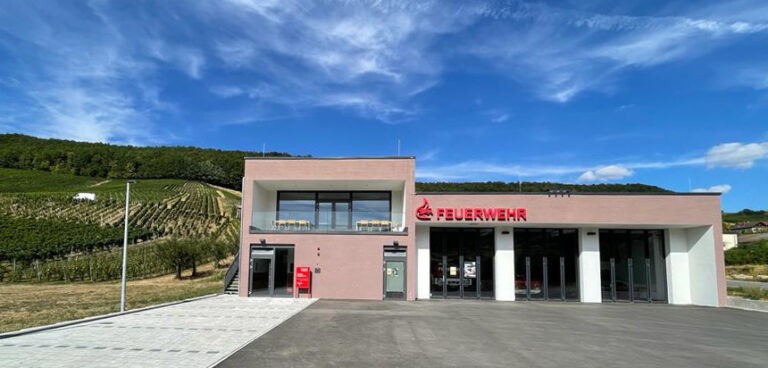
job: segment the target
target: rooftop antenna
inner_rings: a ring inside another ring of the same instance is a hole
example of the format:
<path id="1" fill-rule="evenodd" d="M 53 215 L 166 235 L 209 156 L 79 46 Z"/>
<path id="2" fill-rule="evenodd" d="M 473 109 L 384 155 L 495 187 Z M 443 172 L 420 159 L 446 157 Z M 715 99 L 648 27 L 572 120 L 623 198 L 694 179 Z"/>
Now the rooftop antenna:
<path id="1" fill-rule="evenodd" d="M 399 138 L 398 137 L 397 144 L 397 156 L 400 157 L 401 153 L 401 142 Z"/>
<path id="2" fill-rule="evenodd" d="M 263 144 L 262 153 L 262 157 L 265 157 L 266 144 L 264 142 Z"/>

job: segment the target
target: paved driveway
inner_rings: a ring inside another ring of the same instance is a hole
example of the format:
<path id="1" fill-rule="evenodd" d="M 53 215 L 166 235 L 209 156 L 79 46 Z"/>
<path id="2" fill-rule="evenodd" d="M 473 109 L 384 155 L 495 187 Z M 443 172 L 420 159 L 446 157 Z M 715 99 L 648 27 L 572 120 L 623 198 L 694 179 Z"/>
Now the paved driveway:
<path id="1" fill-rule="evenodd" d="M 289 299 L 245 298 L 229 295 L 223 295 L 109 318 L 0 340 L 0 367 L 205 367 L 210 366 L 244 345 L 267 332 L 308 306 L 313 301 L 306 299 L 297 300 Z"/>
<path id="2" fill-rule="evenodd" d="M 716 308 L 637 304 L 603 304 L 452 301 L 395 302 L 330 301 L 321 300 L 298 315 L 242 349 L 220 364 L 221 367 L 538 367 L 767 367 L 768 363 L 768 313 Z"/>

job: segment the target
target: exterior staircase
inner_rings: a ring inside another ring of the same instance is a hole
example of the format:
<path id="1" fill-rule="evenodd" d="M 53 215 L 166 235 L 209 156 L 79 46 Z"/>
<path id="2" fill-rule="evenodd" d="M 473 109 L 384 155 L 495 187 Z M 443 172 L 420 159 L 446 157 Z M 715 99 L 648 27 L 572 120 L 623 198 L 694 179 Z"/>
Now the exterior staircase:
<path id="1" fill-rule="evenodd" d="M 226 273 L 224 280 L 224 294 L 238 294 L 239 288 L 239 251 L 235 256 Z"/>
<path id="2" fill-rule="evenodd" d="M 238 294 L 239 290 L 239 272 L 236 272 L 236 273 L 231 282 L 225 287 L 224 292 L 226 294 L 234 294 L 234 295 Z"/>

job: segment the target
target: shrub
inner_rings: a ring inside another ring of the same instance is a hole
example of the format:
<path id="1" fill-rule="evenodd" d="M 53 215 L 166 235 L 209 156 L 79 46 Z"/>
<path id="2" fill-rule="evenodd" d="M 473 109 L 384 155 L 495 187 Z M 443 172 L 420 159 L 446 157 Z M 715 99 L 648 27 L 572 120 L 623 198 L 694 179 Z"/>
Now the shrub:
<path id="1" fill-rule="evenodd" d="M 755 300 L 768 299 L 768 290 L 757 287 L 744 287 L 743 289 L 744 297 L 748 299 Z"/>
<path id="2" fill-rule="evenodd" d="M 725 251 L 725 261 L 726 265 L 764 264 L 768 264 L 768 240 L 763 240 L 758 243 L 740 246 Z"/>

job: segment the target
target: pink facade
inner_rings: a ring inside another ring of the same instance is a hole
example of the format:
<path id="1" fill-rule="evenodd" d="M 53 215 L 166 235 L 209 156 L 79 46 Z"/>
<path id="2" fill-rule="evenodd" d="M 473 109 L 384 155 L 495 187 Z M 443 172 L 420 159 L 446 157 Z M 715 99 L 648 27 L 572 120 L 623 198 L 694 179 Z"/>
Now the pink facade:
<path id="1" fill-rule="evenodd" d="M 243 192 L 243 225 L 240 270 L 248 270 L 250 245 L 259 244 L 262 238 L 269 244 L 290 244 L 295 246 L 295 265 L 319 268 L 321 272 L 313 274 L 312 297 L 343 299 L 382 299 L 382 266 L 384 246 L 391 246 L 396 242 L 407 251 L 408 269 L 415 270 L 414 218 L 406 217 L 401 225 L 409 231 L 394 233 L 295 233 L 267 232 L 251 233 L 247 230 L 252 222 L 254 198 L 254 183 L 270 183 L 270 188 L 296 188 L 298 183 L 300 188 L 308 190 L 364 190 L 370 188 L 390 188 L 402 198 L 401 212 L 407 212 L 411 208 L 414 195 L 414 159 L 410 158 L 376 159 L 246 159 Z M 415 299 L 415 277 L 408 277 L 406 288 L 408 301 Z M 240 296 L 248 296 L 248 283 L 241 282 Z"/>
<path id="2" fill-rule="evenodd" d="M 668 239 L 667 269 L 671 293 L 675 293 L 676 303 L 689 304 L 725 305 L 726 296 L 719 195 L 703 194 L 624 194 L 434 193 L 415 193 L 414 158 L 339 159 L 287 158 L 255 158 L 246 160 L 243 190 L 242 232 L 240 261 L 241 279 L 239 295 L 249 296 L 249 282 L 245 281 L 249 267 L 251 249 L 272 245 L 289 245 L 294 247 L 295 266 L 308 266 L 315 271 L 313 275 L 313 297 L 341 299 L 383 299 L 382 266 L 385 248 L 397 245 L 406 251 L 407 259 L 406 299 L 426 298 L 431 294 L 423 289 L 430 286 L 428 260 L 417 261 L 417 257 L 429 257 L 429 235 L 417 236 L 417 232 L 428 232 L 432 227 L 491 227 L 499 231 L 517 228 L 574 228 L 585 234 L 600 229 L 663 229 Z M 276 198 L 280 191 L 341 191 L 356 192 L 375 191 L 391 193 L 391 217 L 386 231 L 361 231 L 359 223 L 343 231 L 316 231 L 314 226 L 287 228 L 273 220 L 278 218 Z M 436 213 L 438 209 L 449 209 L 460 212 L 464 209 L 525 209 L 523 220 L 485 219 L 473 212 L 472 219 L 450 220 Z M 431 217 L 417 221 L 416 210 L 426 200 L 432 212 Z M 710 294 L 715 295 L 716 302 L 697 302 L 699 296 L 704 299 Z M 698 272 L 696 267 L 711 267 L 711 272 Z M 496 267 L 508 267 L 498 256 Z"/>

